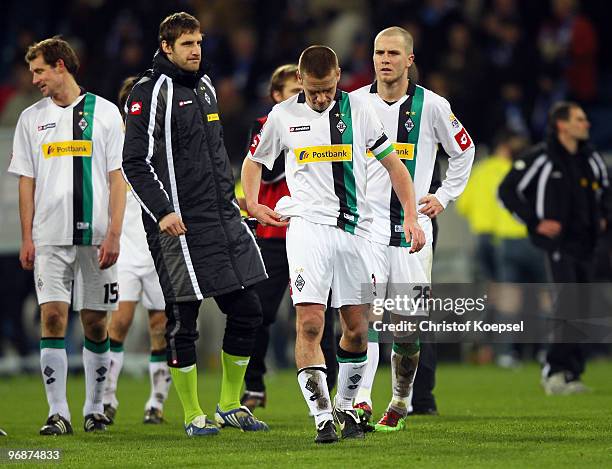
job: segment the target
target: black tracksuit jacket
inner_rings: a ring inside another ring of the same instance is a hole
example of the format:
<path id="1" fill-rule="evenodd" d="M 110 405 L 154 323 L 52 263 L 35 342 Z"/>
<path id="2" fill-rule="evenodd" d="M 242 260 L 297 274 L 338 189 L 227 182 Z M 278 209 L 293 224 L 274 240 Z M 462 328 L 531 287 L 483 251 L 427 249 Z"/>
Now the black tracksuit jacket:
<path id="1" fill-rule="evenodd" d="M 134 87 L 126 103 L 126 132 L 123 153 L 123 172 L 143 210 L 143 220 L 149 245 L 167 303 L 199 300 L 205 297 L 216 296 L 249 286 L 267 277 L 261 256 L 252 234 L 242 219 L 235 198 L 233 173 L 223 141 L 223 132 L 214 87 L 202 68 L 196 73 L 185 72 L 170 62 L 163 53 L 158 52 L 154 58 L 153 69 L 147 71 Z M 171 211 L 179 214 L 187 228 L 186 235 L 177 238 L 160 233 L 158 222 Z"/>
<path id="2" fill-rule="evenodd" d="M 499 188 L 499 196 L 505 207 L 523 221 L 527 226 L 530 238 L 535 245 L 550 252 L 559 251 L 580 258 L 588 257 L 593 251 L 600 232 L 600 221 L 609 217 L 609 184 L 606 167 L 602 158 L 588 143 L 581 144 L 576 155 L 569 154 L 555 136 L 535 147 L 524 157 L 515 161 L 512 169 L 505 178 Z M 542 219 L 551 219 L 560 222 L 562 226 L 561 234 L 553 239 L 537 234 L 536 227 Z"/>

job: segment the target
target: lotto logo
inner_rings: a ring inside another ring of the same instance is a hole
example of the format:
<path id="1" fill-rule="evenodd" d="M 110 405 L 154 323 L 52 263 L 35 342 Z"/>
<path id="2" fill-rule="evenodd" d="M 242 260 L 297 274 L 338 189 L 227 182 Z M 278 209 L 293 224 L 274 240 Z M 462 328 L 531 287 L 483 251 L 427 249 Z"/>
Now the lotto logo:
<path id="1" fill-rule="evenodd" d="M 464 151 L 469 148 L 472 144 L 472 142 L 464 127 L 462 128 L 460 132 L 456 133 L 454 137 L 459 146 L 462 151 Z"/>
<path id="2" fill-rule="evenodd" d="M 132 102 L 130 106 L 130 109 L 129 114 L 132 115 L 140 115 L 142 111 L 142 102 Z"/>
<path id="3" fill-rule="evenodd" d="M 261 136 L 261 130 L 260 133 L 256 134 L 253 138 L 253 140 L 250 146 L 249 150 L 252 156 L 253 155 L 254 155 L 257 148 L 259 144 Z"/>

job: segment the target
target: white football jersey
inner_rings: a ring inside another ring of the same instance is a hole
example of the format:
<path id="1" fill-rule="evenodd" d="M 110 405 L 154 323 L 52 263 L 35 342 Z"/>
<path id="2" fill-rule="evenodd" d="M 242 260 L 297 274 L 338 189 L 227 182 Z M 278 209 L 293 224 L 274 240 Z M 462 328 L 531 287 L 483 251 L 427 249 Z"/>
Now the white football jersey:
<path id="1" fill-rule="evenodd" d="M 393 144 L 398 155 L 407 167 L 412 177 L 415 189 L 415 198 L 418 206 L 418 201 L 429 192 L 439 143 L 449 156 L 449 164 L 445 179 L 435 195 L 444 207 L 461 194 L 467 183 L 473 161 L 475 150 L 472 140 L 466 130 L 452 112 L 448 100 L 418 85 L 410 84 L 406 95 L 393 104 L 388 104 L 377 93 L 377 82 L 354 91 L 350 94 L 366 100 L 376 113 L 383 123 L 385 132 Z M 371 239 L 376 242 L 393 246 L 408 246 L 403 231 L 404 212 L 393 188 L 387 172 L 374 158 L 369 158 L 367 197 L 373 212 L 373 220 L 371 228 Z M 429 217 L 419 214 L 418 220 L 426 235 L 427 245 L 432 243 L 432 225 Z"/>
<path id="2" fill-rule="evenodd" d="M 154 269 L 154 263 L 148 247 L 145 230 L 142 219 L 142 210 L 140 205 L 129 188 L 126 197 L 126 206 L 120 243 L 121 247 L 120 254 L 117 263 L 120 269 L 126 268 L 127 269 L 144 268 L 149 267 Z"/>
<path id="3" fill-rule="evenodd" d="M 12 159 L 8 171 L 18 176 L 27 176 L 35 179 L 35 210 L 33 224 L 33 239 L 35 246 L 52 245 L 99 245 L 105 237 L 109 219 L 109 172 L 121 168 L 123 139 L 122 122 L 118 108 L 109 101 L 90 93 L 80 95 L 70 106 L 61 107 L 54 103 L 51 98 L 44 98 L 22 112 L 15 131 Z"/>
<path id="4" fill-rule="evenodd" d="M 324 112 L 316 112 L 307 103 L 303 92 L 273 107 L 259 135 L 255 138 L 247 156 L 271 169 L 277 156 L 284 153 L 286 160 L 286 178 L 291 197 L 282 197 L 275 209 L 283 215 L 301 217 L 313 223 L 334 225 L 350 233 L 368 237 L 372 216 L 366 197 L 367 159 L 365 150 L 369 147 L 378 160 L 394 151 L 379 119 L 363 99 L 338 90 L 334 100 Z M 384 172 L 382 164 L 376 162 Z"/>

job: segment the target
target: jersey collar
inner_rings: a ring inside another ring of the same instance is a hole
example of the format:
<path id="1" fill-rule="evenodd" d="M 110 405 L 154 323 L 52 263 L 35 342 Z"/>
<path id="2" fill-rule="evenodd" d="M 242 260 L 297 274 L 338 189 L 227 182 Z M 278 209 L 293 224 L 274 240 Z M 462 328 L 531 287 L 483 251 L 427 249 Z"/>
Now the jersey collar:
<path id="1" fill-rule="evenodd" d="M 297 103 L 306 103 L 305 95 L 303 91 L 301 91 L 298 95 Z M 338 88 L 337 87 L 336 92 L 334 98 L 335 101 L 341 101 L 342 99 L 342 91 Z"/>
<path id="2" fill-rule="evenodd" d="M 416 83 L 412 80 L 411 81 L 410 79 L 408 88 L 406 94 L 407 95 L 409 96 L 414 95 L 416 87 Z M 377 81 L 375 81 L 371 84 L 369 92 L 372 93 L 377 93 Z"/>

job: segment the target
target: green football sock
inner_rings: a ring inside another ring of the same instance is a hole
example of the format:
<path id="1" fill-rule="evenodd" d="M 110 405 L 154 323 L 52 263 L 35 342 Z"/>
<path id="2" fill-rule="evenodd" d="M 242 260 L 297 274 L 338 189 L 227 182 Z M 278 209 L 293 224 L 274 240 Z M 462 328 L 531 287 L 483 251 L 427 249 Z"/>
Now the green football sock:
<path id="1" fill-rule="evenodd" d="M 184 417 L 186 425 L 192 422 L 196 417 L 204 414 L 200 407 L 198 400 L 197 385 L 197 369 L 195 364 L 184 368 L 178 368 L 170 367 L 170 371 L 174 385 L 182 405 L 184 412 Z"/>
<path id="2" fill-rule="evenodd" d="M 221 354 L 223 371 L 220 400 L 219 405 L 220 409 L 225 412 L 240 406 L 240 394 L 246 370 L 250 357 L 238 356 L 229 354 L 222 350 Z"/>

